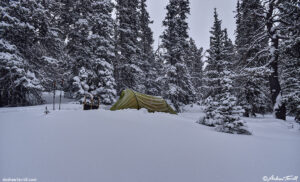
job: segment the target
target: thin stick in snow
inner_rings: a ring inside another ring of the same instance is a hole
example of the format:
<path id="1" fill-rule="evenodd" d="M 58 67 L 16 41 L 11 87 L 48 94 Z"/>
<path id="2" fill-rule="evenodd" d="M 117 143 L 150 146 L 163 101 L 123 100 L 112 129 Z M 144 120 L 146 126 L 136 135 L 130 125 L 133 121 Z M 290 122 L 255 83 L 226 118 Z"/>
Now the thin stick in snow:
<path id="1" fill-rule="evenodd" d="M 61 102 L 62 92 L 64 80 L 62 78 L 61 87 L 60 93 L 59 106 L 59 111 L 61 108 Z"/>
<path id="2" fill-rule="evenodd" d="M 56 83 L 54 80 L 53 85 L 53 110 L 55 110 L 55 93 L 56 87 Z"/>

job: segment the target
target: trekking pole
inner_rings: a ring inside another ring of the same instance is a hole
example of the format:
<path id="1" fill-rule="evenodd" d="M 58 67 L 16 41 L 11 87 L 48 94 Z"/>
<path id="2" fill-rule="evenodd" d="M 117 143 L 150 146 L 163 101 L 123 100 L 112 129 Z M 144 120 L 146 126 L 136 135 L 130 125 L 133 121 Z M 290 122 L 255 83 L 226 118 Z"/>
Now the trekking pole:
<path id="1" fill-rule="evenodd" d="M 98 109 L 100 109 L 100 97 L 98 95 Z"/>
<path id="2" fill-rule="evenodd" d="M 64 80 L 62 78 L 61 85 L 60 95 L 59 104 L 59 110 L 61 110 L 61 102 L 62 92 Z"/>
<path id="3" fill-rule="evenodd" d="M 56 83 L 54 80 L 53 85 L 53 110 L 55 110 L 55 93 L 56 87 Z"/>

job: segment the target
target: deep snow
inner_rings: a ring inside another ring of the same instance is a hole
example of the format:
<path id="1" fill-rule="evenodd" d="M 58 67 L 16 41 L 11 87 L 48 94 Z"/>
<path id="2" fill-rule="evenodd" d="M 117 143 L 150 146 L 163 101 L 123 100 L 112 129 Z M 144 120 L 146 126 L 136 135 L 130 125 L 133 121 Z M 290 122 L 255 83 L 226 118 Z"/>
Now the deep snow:
<path id="1" fill-rule="evenodd" d="M 84 112 L 79 104 L 64 103 L 61 111 L 52 111 L 52 106 L 48 105 L 51 114 L 44 115 L 45 105 L 40 106 L 9 108 L 0 108 L 0 178 L 34 178 L 42 182 L 73 182 L 92 181 L 115 182 L 183 182 L 256 182 L 263 181 L 261 177 L 275 175 L 281 177 L 289 175 L 300 176 L 300 133 L 289 117 L 289 122 L 280 121 L 269 116 L 247 119 L 248 125 L 253 132 L 253 136 L 234 135 L 216 132 L 211 128 L 195 123 L 202 114 L 198 106 L 178 115 L 174 115 L 163 113 L 149 113 L 144 110 L 137 111 L 133 110 L 110 111 L 102 109 Z"/>

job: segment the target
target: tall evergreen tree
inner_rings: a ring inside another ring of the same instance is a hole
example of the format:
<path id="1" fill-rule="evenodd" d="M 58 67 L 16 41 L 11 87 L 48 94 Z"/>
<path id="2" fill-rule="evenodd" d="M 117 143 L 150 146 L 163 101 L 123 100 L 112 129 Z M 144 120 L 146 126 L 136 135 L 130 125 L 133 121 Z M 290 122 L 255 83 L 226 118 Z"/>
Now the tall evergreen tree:
<path id="1" fill-rule="evenodd" d="M 279 63 L 279 40 L 280 40 L 278 27 L 276 24 L 276 20 L 274 15 L 276 15 L 276 7 L 281 1 L 268 0 L 267 5 L 267 7 L 265 13 L 265 26 L 267 30 L 267 37 L 269 38 L 270 44 L 268 51 L 268 63 L 270 66 L 271 70 L 271 74 L 269 78 L 271 97 L 272 103 L 274 107 L 274 110 L 276 118 L 285 120 L 286 118 L 286 109 L 285 104 L 282 100 L 282 95 L 281 86 L 279 80 L 279 75 L 278 71 Z"/>
<path id="2" fill-rule="evenodd" d="M 220 93 L 221 91 L 221 85 L 220 74 L 223 70 L 222 64 L 222 60 L 224 55 L 223 52 L 224 48 L 223 43 L 223 39 L 224 35 L 221 26 L 221 20 L 219 20 L 218 15 L 216 9 L 214 9 L 214 22 L 213 26 L 210 31 L 211 35 L 210 40 L 210 48 L 206 51 L 208 52 L 207 63 L 204 74 L 204 80 L 205 98 L 209 97 L 210 96 L 215 96 L 215 95 Z"/>
<path id="3" fill-rule="evenodd" d="M 189 73 L 191 76 L 191 80 L 195 89 L 196 93 L 196 100 L 199 101 L 202 97 L 202 93 L 201 89 L 203 76 L 203 49 L 202 47 L 198 49 L 195 42 L 192 38 L 190 38 L 186 55 L 185 61 L 188 68 Z"/>
<path id="4" fill-rule="evenodd" d="M 166 28 L 161 36 L 162 40 L 162 46 L 165 50 L 165 54 L 163 55 L 165 62 L 165 70 L 164 87 L 165 85 L 163 96 L 166 98 L 171 100 L 177 110 L 179 110 L 181 105 L 191 103 L 195 98 L 195 91 L 184 59 L 186 55 L 185 56 L 185 52 L 188 47 L 188 30 L 187 15 L 190 13 L 189 0 L 170 0 L 170 1 L 166 8 L 167 10 L 167 14 L 163 22 L 163 26 Z"/>
<path id="5" fill-rule="evenodd" d="M 300 123 L 300 15 L 300 2 L 293 0 L 287 0 L 282 2 L 281 6 L 277 6 L 279 10 L 280 16 L 279 23 L 280 21 L 280 31 L 285 33 L 280 44 L 279 51 L 280 53 L 279 58 L 281 66 L 281 72 L 282 74 L 281 79 L 282 89 L 283 101 L 286 105 L 287 110 L 287 114 L 295 116 L 295 119 Z"/>
<path id="6" fill-rule="evenodd" d="M 51 26 L 50 15 L 51 15 L 47 9 L 47 3 L 43 1 L 31 1 L 1 1 L 1 38 L 1 54 L 2 68 L 1 75 L 2 80 L 1 87 L 1 105 L 20 105 L 37 104 L 42 102 L 40 91 L 47 87 L 48 80 L 56 74 L 55 69 L 59 67 L 61 52 L 59 48 L 61 42 L 55 39 L 58 31 Z"/>
<path id="7" fill-rule="evenodd" d="M 234 95 L 233 83 L 233 79 L 235 76 L 231 70 L 232 68 L 232 64 L 233 46 L 230 39 L 228 38 L 226 29 L 222 31 L 221 24 L 221 20 L 219 20 L 218 15 L 216 9 L 214 11 L 214 23 L 211 31 L 210 44 L 207 66 L 205 70 L 205 76 L 208 91 L 207 97 L 205 101 L 205 117 L 198 122 L 210 126 L 214 126 L 217 131 L 229 133 L 246 134 L 251 134 L 248 130 L 246 126 L 245 122 L 240 119 L 240 115 L 244 112 L 242 108 L 237 104 L 237 99 Z"/>
<path id="8" fill-rule="evenodd" d="M 74 98 L 81 99 L 86 95 L 99 96 L 102 103 L 106 104 L 110 104 L 114 102 L 116 94 L 115 87 L 116 85 L 113 76 L 113 70 L 112 61 L 114 58 L 114 43 L 112 38 L 113 36 L 113 20 L 111 14 L 114 6 L 110 0 L 94 0 L 92 1 L 78 1 L 73 4 L 65 4 L 67 12 L 71 8 L 75 8 L 77 13 L 72 17 L 70 17 L 69 21 L 65 20 L 70 25 L 68 34 L 66 35 L 67 43 L 66 49 L 72 61 L 72 72 L 70 75 L 71 87 Z M 62 18 L 69 18 L 67 16 Z"/>
<path id="9" fill-rule="evenodd" d="M 263 18 L 263 23 L 264 23 L 262 28 L 266 28 L 266 33 L 262 34 L 259 34 L 254 37 L 255 40 L 259 40 L 268 39 L 269 43 L 266 49 L 259 52 L 267 57 L 267 63 L 266 65 L 270 68 L 271 72 L 269 77 L 269 81 L 271 97 L 274 112 L 276 118 L 286 120 L 286 108 L 282 93 L 282 83 L 280 83 L 280 54 L 280 45 L 285 39 L 289 39 L 289 32 L 292 36 L 295 30 L 293 28 L 287 32 L 285 28 L 291 24 L 284 20 L 287 17 L 291 16 L 291 20 L 292 19 L 294 19 L 292 14 L 295 12 L 295 16 L 298 17 L 299 13 L 297 6 L 299 3 L 296 1 L 287 1 L 288 5 L 294 3 L 291 7 L 296 7 L 296 11 L 292 11 L 288 10 L 288 13 L 282 13 L 285 1 L 281 0 L 264 0 L 265 7 L 266 7 L 262 13 L 256 12 L 257 16 Z"/>
<path id="10" fill-rule="evenodd" d="M 98 95 L 100 98 L 102 103 L 107 104 L 111 104 L 115 101 L 116 93 L 116 84 L 113 75 L 114 70 L 112 61 L 115 57 L 114 49 L 113 30 L 114 29 L 113 24 L 112 14 L 113 8 L 113 3 L 109 0 L 94 0 L 91 5 L 92 7 L 92 26 L 91 33 L 89 38 L 92 43 L 93 50 L 93 68 L 95 75 L 93 79 L 96 88 L 93 94 Z"/>
<path id="11" fill-rule="evenodd" d="M 155 58 L 153 48 L 152 46 L 154 41 L 153 38 L 153 33 L 150 27 L 149 26 L 154 22 L 150 20 L 149 12 L 148 14 L 146 0 L 140 0 L 138 9 L 139 11 L 139 42 L 139 46 L 141 50 L 141 59 L 142 63 L 141 68 L 143 71 L 145 75 L 145 80 L 140 82 L 144 82 L 145 88 L 145 93 L 153 95 L 157 95 L 158 93 L 156 77 L 157 79 L 157 72 Z"/>
<path id="12" fill-rule="evenodd" d="M 57 81 L 63 78 L 65 70 L 65 66 L 67 62 L 67 57 L 63 50 L 64 46 L 64 41 L 62 38 L 62 32 L 61 28 L 57 24 L 57 20 L 54 18 L 57 16 L 53 10 L 54 3 L 50 0 L 49 1 L 37 0 L 39 7 L 34 7 L 36 11 L 32 17 L 32 20 L 35 20 L 33 24 L 37 30 L 38 35 L 38 39 L 37 43 L 33 49 L 34 56 L 36 57 L 30 58 L 35 60 L 36 64 L 34 70 L 37 70 L 36 74 L 41 81 L 41 83 L 45 89 L 48 91 L 53 89 L 53 80 Z"/>
<path id="13" fill-rule="evenodd" d="M 79 11 L 81 4 L 80 0 L 49 0 L 49 9 L 51 13 L 52 25 L 61 32 L 58 34 L 58 38 L 62 40 L 63 44 L 62 47 L 64 55 L 63 59 L 65 60 L 63 67 L 63 73 L 62 77 L 67 81 L 64 89 L 70 93 L 74 97 L 81 98 L 83 94 L 81 95 L 77 93 L 78 89 L 75 85 L 73 85 L 74 79 L 73 81 L 74 76 L 78 76 L 80 68 L 79 69 L 80 64 L 78 60 L 76 62 L 77 52 L 80 46 L 77 46 L 71 43 L 75 43 L 76 39 L 78 40 L 80 36 L 75 36 L 80 34 L 75 31 L 79 30 L 79 25 L 77 21 L 80 17 L 80 11 L 84 11 L 82 10 Z M 83 6 L 81 9 L 87 8 Z M 84 36 L 80 38 L 84 39 Z M 82 35 L 82 31 L 81 32 Z"/>
<path id="14" fill-rule="evenodd" d="M 90 41 L 91 30 L 92 24 L 92 17 L 91 0 L 86 1 L 82 1 L 78 0 L 71 3 L 66 11 L 69 11 L 71 9 L 77 13 L 74 13 L 72 18 L 69 22 L 68 32 L 67 39 L 67 44 L 65 49 L 67 53 L 71 58 L 71 73 L 69 79 L 71 86 L 73 97 L 77 99 L 83 99 L 84 95 L 91 94 L 96 88 L 96 84 L 92 81 L 95 76 L 93 69 L 93 48 L 92 41 Z"/>
<path id="15" fill-rule="evenodd" d="M 138 41 L 139 20 L 138 5 L 138 0 L 117 0 L 116 11 L 116 19 L 117 23 L 116 30 L 116 46 L 117 52 L 115 66 L 115 75 L 117 83 L 117 90 L 120 91 L 126 88 L 130 88 L 144 92 L 145 88 L 142 82 L 146 79 L 142 69 L 143 61 L 141 58 L 141 50 Z"/>
<path id="16" fill-rule="evenodd" d="M 113 20 L 111 14 L 114 6 L 110 0 L 94 0 L 82 1 L 78 0 L 76 1 L 59 1 L 52 6 L 53 14 L 56 14 L 56 19 L 57 25 L 61 27 L 62 31 L 62 39 L 64 40 L 65 44 L 64 50 L 68 57 L 69 62 L 66 66 L 70 70 L 65 73 L 69 77 L 68 88 L 74 98 L 83 100 L 84 95 L 98 95 L 102 103 L 106 104 L 110 104 L 113 102 L 116 95 L 115 86 L 115 81 L 113 77 L 113 70 L 112 61 L 114 57 L 113 26 Z M 59 11 L 55 10 L 59 7 Z"/>
<path id="17" fill-rule="evenodd" d="M 148 62 L 152 62 L 154 58 L 153 49 L 152 45 L 154 41 L 153 38 L 153 33 L 150 27 L 149 26 L 154 22 L 150 20 L 150 18 L 149 14 L 147 10 L 146 0 L 140 0 L 138 9 L 139 11 L 139 15 L 138 20 L 139 20 L 138 24 L 139 28 L 139 36 L 140 40 L 139 42 L 141 49 L 142 59 L 147 61 Z"/>
<path id="18" fill-rule="evenodd" d="M 239 88 L 237 93 L 240 103 L 245 111 L 245 116 L 255 115 L 257 113 L 265 112 L 269 109 L 271 104 L 269 99 L 268 88 L 267 89 L 268 81 L 266 75 L 268 74 L 268 70 L 265 66 L 266 62 L 266 57 L 262 53 L 266 50 L 268 43 L 268 39 L 264 38 L 257 40 L 254 39 L 255 36 L 265 34 L 264 24 L 264 20 L 257 13 L 263 13 L 263 7 L 261 4 L 260 0 L 241 0 L 241 3 L 238 1 L 236 13 L 236 21 L 237 25 L 236 32 L 236 47 L 237 55 L 236 57 L 237 61 L 235 67 L 238 76 L 236 80 L 236 84 Z"/>

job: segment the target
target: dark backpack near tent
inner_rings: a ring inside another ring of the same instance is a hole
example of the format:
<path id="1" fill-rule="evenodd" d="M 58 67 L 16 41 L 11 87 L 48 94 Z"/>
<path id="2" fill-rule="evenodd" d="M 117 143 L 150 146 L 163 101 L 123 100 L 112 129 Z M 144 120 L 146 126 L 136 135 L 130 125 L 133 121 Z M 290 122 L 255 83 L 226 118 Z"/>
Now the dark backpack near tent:
<path id="1" fill-rule="evenodd" d="M 83 106 L 83 110 L 88 110 L 99 109 L 100 103 L 100 98 L 97 96 L 85 96 L 84 99 Z"/>
<path id="2" fill-rule="evenodd" d="M 162 98 L 154 96 L 148 95 L 133 91 L 134 90 L 128 89 L 124 89 L 126 90 L 123 90 L 118 101 L 109 109 L 113 111 L 124 109 L 139 109 L 144 108 L 148 110 L 148 112 L 164 112 L 173 114 L 177 114 L 167 102 Z"/>

